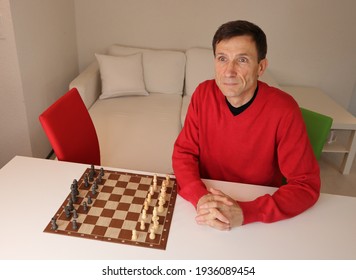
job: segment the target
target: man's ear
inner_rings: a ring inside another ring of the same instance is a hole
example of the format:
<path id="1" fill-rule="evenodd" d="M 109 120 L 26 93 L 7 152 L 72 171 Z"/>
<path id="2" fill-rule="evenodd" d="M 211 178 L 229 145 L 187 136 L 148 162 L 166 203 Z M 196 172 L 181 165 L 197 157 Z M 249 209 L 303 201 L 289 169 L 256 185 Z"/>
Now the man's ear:
<path id="1" fill-rule="evenodd" d="M 267 69 L 268 65 L 268 59 L 266 58 L 264 59 L 262 59 L 259 63 L 258 73 L 258 77 L 262 76 L 266 69 Z"/>

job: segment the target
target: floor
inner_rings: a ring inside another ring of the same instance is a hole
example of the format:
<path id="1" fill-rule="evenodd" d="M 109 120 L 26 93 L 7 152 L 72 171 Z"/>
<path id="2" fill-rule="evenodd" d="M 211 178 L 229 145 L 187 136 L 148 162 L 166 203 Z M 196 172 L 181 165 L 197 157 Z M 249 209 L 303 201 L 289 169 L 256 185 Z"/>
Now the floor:
<path id="1" fill-rule="evenodd" d="M 339 170 L 339 166 L 341 165 L 342 159 L 340 155 L 328 153 L 323 153 L 319 162 L 320 167 L 321 179 L 322 183 L 321 188 L 321 192 L 326 193 L 342 195 L 347 196 L 351 196 L 356 197 L 356 157 L 353 164 L 349 175 L 343 175 Z"/>

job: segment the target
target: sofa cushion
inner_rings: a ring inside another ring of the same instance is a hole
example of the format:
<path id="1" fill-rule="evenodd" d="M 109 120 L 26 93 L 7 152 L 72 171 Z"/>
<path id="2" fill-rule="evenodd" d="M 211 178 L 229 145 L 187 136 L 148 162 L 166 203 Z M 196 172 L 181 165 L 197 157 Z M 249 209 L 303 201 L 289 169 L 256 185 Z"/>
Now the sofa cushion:
<path id="1" fill-rule="evenodd" d="M 102 92 L 99 98 L 101 99 L 131 95 L 149 95 L 145 88 L 142 63 L 142 54 L 137 54 L 125 56 L 112 56 L 99 54 L 95 54 L 99 64 L 101 80 L 102 82 Z"/>
<path id="2" fill-rule="evenodd" d="M 111 55 L 118 56 L 142 53 L 143 57 L 143 61 L 144 77 L 146 88 L 149 92 L 171 94 L 178 94 L 182 95 L 183 91 L 186 58 L 184 53 L 179 51 L 159 50 L 155 50 L 144 48 L 129 47 L 117 45 L 113 45 L 109 47 L 107 54 Z"/>
<path id="3" fill-rule="evenodd" d="M 198 85 L 202 82 L 206 80 L 213 79 L 215 74 L 214 65 L 214 57 L 212 49 L 202 48 L 191 48 L 186 51 L 187 62 L 186 63 L 186 70 L 185 93 L 186 95 L 191 96 L 195 90 Z"/>
<path id="4" fill-rule="evenodd" d="M 182 97 L 176 94 L 164 94 L 152 93 L 147 96 L 132 96 L 100 100 L 96 101 L 89 111 L 96 129 L 100 145 L 102 165 L 115 167 L 167 174 L 173 172 L 171 160 L 174 143 L 181 129 L 180 116 Z"/>

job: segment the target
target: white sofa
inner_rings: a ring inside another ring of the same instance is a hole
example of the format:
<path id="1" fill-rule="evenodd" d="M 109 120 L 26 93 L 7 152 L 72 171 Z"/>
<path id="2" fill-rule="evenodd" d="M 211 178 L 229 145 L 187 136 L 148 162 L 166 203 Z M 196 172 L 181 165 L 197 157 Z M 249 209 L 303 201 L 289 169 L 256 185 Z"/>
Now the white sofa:
<path id="1" fill-rule="evenodd" d="M 105 55 L 96 55 L 97 59 L 93 62 L 77 77 L 70 84 L 70 88 L 76 87 L 81 95 L 89 111 L 95 125 L 99 140 L 102 165 L 128 169 L 139 170 L 166 174 L 173 173 L 171 159 L 174 142 L 182 127 L 191 96 L 198 84 L 203 81 L 214 77 L 213 54 L 211 49 L 197 48 L 192 48 L 185 51 L 157 50 L 111 45 Z M 274 86 L 279 86 L 267 71 L 260 79 Z"/>

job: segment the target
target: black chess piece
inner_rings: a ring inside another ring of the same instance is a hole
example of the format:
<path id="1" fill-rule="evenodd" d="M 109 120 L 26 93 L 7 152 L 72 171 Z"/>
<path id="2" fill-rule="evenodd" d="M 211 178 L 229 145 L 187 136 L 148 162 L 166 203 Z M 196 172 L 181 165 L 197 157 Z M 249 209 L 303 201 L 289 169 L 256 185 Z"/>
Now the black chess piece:
<path id="1" fill-rule="evenodd" d="M 92 204 L 92 200 L 90 196 L 88 195 L 87 199 L 87 203 L 88 205 Z"/>
<path id="2" fill-rule="evenodd" d="M 89 178 L 89 181 L 93 181 L 94 179 L 95 171 L 91 169 L 89 172 L 89 176 L 88 174 Z"/>
<path id="3" fill-rule="evenodd" d="M 76 218 L 74 219 L 78 218 L 78 215 L 76 209 L 74 209 L 72 213 L 73 213 L 73 218 Z"/>
<path id="4" fill-rule="evenodd" d="M 75 178 L 73 181 L 73 185 L 72 183 L 74 189 L 76 193 L 76 195 L 79 195 L 78 186 L 78 182 Z"/>
<path id="5" fill-rule="evenodd" d="M 56 222 L 56 218 L 54 216 L 51 220 L 51 229 L 53 230 L 57 230 L 58 228 L 58 226 Z"/>
<path id="6" fill-rule="evenodd" d="M 85 174 L 84 177 L 84 185 L 87 189 L 89 186 L 89 179 L 87 174 Z"/>
<path id="7" fill-rule="evenodd" d="M 73 211 L 74 207 L 73 204 L 73 200 L 71 196 L 68 200 L 69 211 Z"/>
<path id="8" fill-rule="evenodd" d="M 96 193 L 97 187 L 95 182 L 92 186 L 91 190 L 93 195 L 97 194 Z"/>
<path id="9" fill-rule="evenodd" d="M 69 206 L 65 206 L 65 214 L 68 219 L 71 215 L 71 211 Z"/>
<path id="10" fill-rule="evenodd" d="M 86 202 L 84 200 L 83 205 L 83 211 L 86 212 L 88 211 L 88 207 Z"/>
<path id="11" fill-rule="evenodd" d="M 72 221 L 72 229 L 74 230 L 78 229 L 78 225 L 76 220 L 74 218 Z"/>
<path id="12" fill-rule="evenodd" d="M 71 199 L 75 204 L 77 201 L 77 196 L 75 190 L 72 190 L 71 195 Z"/>
<path id="13" fill-rule="evenodd" d="M 102 175 L 99 174 L 96 181 L 96 184 L 101 184 L 102 180 Z"/>

